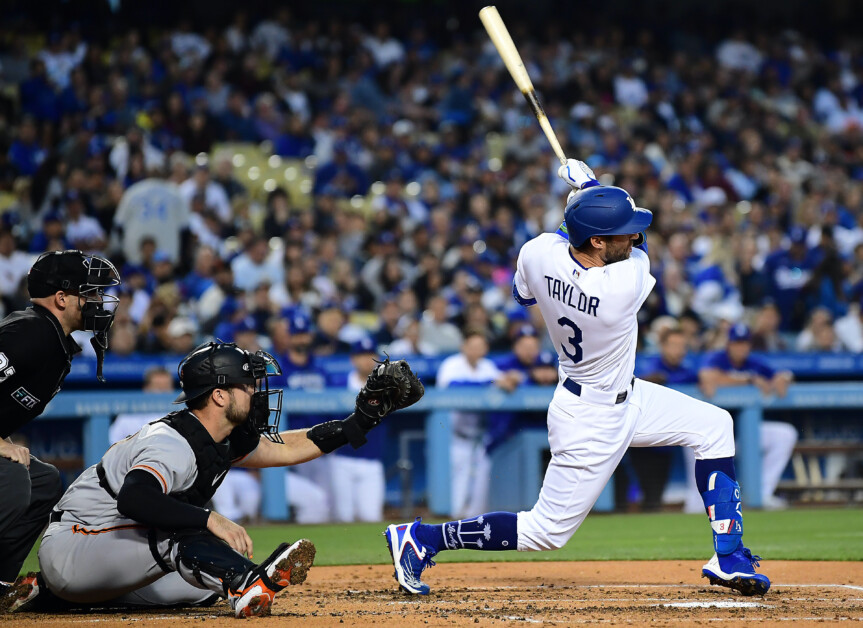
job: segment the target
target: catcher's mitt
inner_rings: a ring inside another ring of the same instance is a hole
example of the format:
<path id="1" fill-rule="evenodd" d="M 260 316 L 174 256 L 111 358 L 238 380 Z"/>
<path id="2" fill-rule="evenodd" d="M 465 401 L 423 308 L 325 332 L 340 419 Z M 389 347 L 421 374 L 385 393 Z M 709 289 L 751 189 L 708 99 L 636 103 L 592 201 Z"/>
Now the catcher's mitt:
<path id="1" fill-rule="evenodd" d="M 393 362 L 388 359 L 378 364 L 357 396 L 356 401 L 357 412 L 365 419 L 363 427 L 368 429 L 378 424 L 382 418 L 395 411 L 412 405 L 421 399 L 424 394 L 424 387 L 417 376 L 413 373 L 408 363 L 404 359 Z"/>

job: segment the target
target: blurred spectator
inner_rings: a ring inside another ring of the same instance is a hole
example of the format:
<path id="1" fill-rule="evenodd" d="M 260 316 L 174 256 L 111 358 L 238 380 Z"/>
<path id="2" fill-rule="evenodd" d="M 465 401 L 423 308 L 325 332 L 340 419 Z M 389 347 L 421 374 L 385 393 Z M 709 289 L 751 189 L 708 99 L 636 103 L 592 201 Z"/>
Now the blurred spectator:
<path id="1" fill-rule="evenodd" d="M 378 429 L 366 433 L 367 442 L 357 450 L 348 445 L 341 447 L 326 458 L 329 464 L 334 520 L 340 522 L 365 521 L 370 522 L 382 521 L 385 495 L 385 471 L 382 459 L 384 453 L 386 430 Z M 356 394 L 365 384 L 366 380 L 376 366 L 377 353 L 372 339 L 365 337 L 353 343 L 350 350 L 351 362 L 353 369 L 348 376 L 347 389 Z"/>
<path id="2" fill-rule="evenodd" d="M 147 179 L 131 186 L 123 195 L 114 217 L 114 223 L 121 235 L 123 254 L 128 262 L 137 264 L 142 262 L 140 250 L 142 240 L 146 237 L 152 238 L 158 249 L 168 254 L 175 263 L 180 259 L 181 232 L 188 225 L 189 219 L 188 205 L 179 194 L 175 186 L 165 181 L 157 179 Z"/>
<path id="3" fill-rule="evenodd" d="M 234 276 L 234 285 L 239 289 L 247 292 L 252 290 L 263 282 L 273 285 L 279 284 L 283 281 L 284 269 L 281 263 L 281 252 L 277 250 L 271 251 L 267 240 L 262 237 L 256 237 L 250 241 L 245 251 L 234 259 L 231 263 Z"/>
<path id="4" fill-rule="evenodd" d="M 108 437 L 111 444 L 115 443 L 138 432 L 144 425 L 162 418 L 166 414 L 160 410 L 155 412 L 125 413 L 117 415 L 109 428 Z M 174 376 L 169 370 L 163 367 L 151 367 L 144 372 L 142 392 L 162 394 L 171 393 L 175 390 Z"/>
<path id="5" fill-rule="evenodd" d="M 429 299 L 428 308 L 423 314 L 420 326 L 420 336 L 418 344 L 422 355 L 435 355 L 449 353 L 458 349 L 462 344 L 462 336 L 458 328 L 447 320 L 447 299 L 441 295 L 436 295 Z"/>
<path id="6" fill-rule="evenodd" d="M 364 171 L 357 165 L 350 160 L 347 147 L 344 143 L 338 143 L 334 148 L 333 160 L 323 165 L 317 170 L 313 190 L 313 194 L 319 194 L 329 189 L 334 195 L 349 198 L 355 195 L 364 195 L 368 190 L 370 184 Z"/>
<path id="7" fill-rule="evenodd" d="M 312 350 L 314 354 L 319 356 L 349 353 L 352 346 L 340 337 L 346 322 L 344 312 L 334 303 L 326 303 L 320 310 L 316 319 L 316 331 L 312 343 Z"/>
<path id="8" fill-rule="evenodd" d="M 124 179 L 128 173 L 132 159 L 136 155 L 140 155 L 143 159 L 143 164 L 145 173 L 161 170 L 165 164 L 165 155 L 148 141 L 142 129 L 137 126 L 130 126 L 125 136 L 117 139 L 109 155 L 109 161 L 118 178 Z"/>
<path id="9" fill-rule="evenodd" d="M 11 307 L 17 302 L 22 285 L 22 281 L 27 275 L 32 264 L 35 260 L 33 256 L 18 250 L 13 234 L 6 230 L 0 230 L 0 295 L 7 312 L 17 308 Z"/>
<path id="10" fill-rule="evenodd" d="M 776 371 L 760 358 L 751 355 L 751 332 L 744 324 L 738 324 L 731 327 L 728 333 L 728 345 L 726 350 L 707 356 L 699 371 L 699 381 L 706 396 L 712 397 L 718 388 L 727 386 L 756 385 L 764 395 L 776 394 L 784 397 L 793 376 L 789 371 Z M 762 421 L 760 428 L 762 459 L 762 502 L 765 508 L 782 508 L 785 502 L 773 494 L 790 459 L 797 440 L 797 431 L 791 424 L 777 421 Z M 689 490 L 690 496 L 687 501 L 690 511 L 699 511 L 703 508 L 699 495 L 696 503 L 697 490 Z M 692 483 L 694 488 L 694 473 Z"/>
<path id="11" fill-rule="evenodd" d="M 832 313 L 826 308 L 816 308 L 810 315 L 809 322 L 797 338 L 795 349 L 800 352 L 813 352 L 834 353 L 849 350 L 838 336 L 834 327 Z"/>
<path id="12" fill-rule="evenodd" d="M 863 353 L 863 298 L 861 301 L 850 308 L 848 313 L 842 318 L 836 321 L 835 328 L 836 334 L 843 345 L 850 351 L 857 353 Z"/>
<path id="13" fill-rule="evenodd" d="M 42 225 L 42 229 L 34 234 L 30 244 L 30 252 L 39 254 L 46 251 L 59 250 L 64 250 L 73 248 L 72 244 L 66 236 L 66 230 L 62 216 L 59 212 L 49 212 L 44 215 Z"/>
<path id="14" fill-rule="evenodd" d="M 794 226 L 790 233 L 790 247 L 786 250 L 777 251 L 768 256 L 764 265 L 764 271 L 767 276 L 770 296 L 777 306 L 782 317 L 781 330 L 786 331 L 800 331 L 805 320 L 805 303 L 803 291 L 819 261 L 817 252 L 809 250 L 806 245 L 806 232 L 802 227 Z"/>
<path id="15" fill-rule="evenodd" d="M 197 326 L 191 319 L 184 317 L 176 317 L 167 325 L 168 349 L 171 353 L 182 355 L 189 353 L 196 345 Z"/>
<path id="16" fill-rule="evenodd" d="M 672 326 L 659 333 L 659 355 L 646 359 L 641 369 L 640 379 L 663 385 L 686 384 L 693 384 L 698 382 L 698 374 L 687 358 L 686 336 L 680 326 Z"/>
<path id="17" fill-rule="evenodd" d="M 205 164 L 196 167 L 192 176 L 181 184 L 179 188 L 180 195 L 187 204 L 191 205 L 193 198 L 198 194 L 203 195 L 204 206 L 215 213 L 222 225 L 231 220 L 231 206 L 228 196 L 224 187 L 210 178 L 209 166 Z"/>
<path id="18" fill-rule="evenodd" d="M 84 200 L 76 190 L 69 190 L 65 197 L 66 229 L 66 236 L 74 248 L 89 253 L 101 253 L 106 245 L 106 238 L 105 233 L 98 221 L 94 218 L 85 214 Z"/>
<path id="19" fill-rule="evenodd" d="M 752 347 L 754 351 L 763 352 L 767 352 L 784 351 L 788 349 L 787 343 L 783 335 L 779 332 L 781 320 L 781 315 L 776 305 L 772 302 L 767 302 L 757 312 L 754 325 L 752 331 Z"/>
<path id="20" fill-rule="evenodd" d="M 451 477 L 451 517 L 460 518 L 472 512 L 483 512 L 487 502 L 491 465 L 486 449 L 486 428 L 483 416 L 479 413 L 453 412 L 451 416 L 452 437 L 450 453 Z M 447 358 L 441 363 L 436 376 L 436 386 L 440 388 L 496 385 L 509 392 L 518 385 L 519 377 L 503 373 L 486 356 L 488 352 L 488 341 L 482 333 L 470 330 L 466 333 L 460 352 Z"/>
<path id="21" fill-rule="evenodd" d="M 26 117 L 21 121 L 16 139 L 12 143 L 8 155 L 10 164 L 22 175 L 33 176 L 46 157 L 46 152 L 40 144 L 37 137 L 37 130 L 35 122 L 32 118 Z"/>

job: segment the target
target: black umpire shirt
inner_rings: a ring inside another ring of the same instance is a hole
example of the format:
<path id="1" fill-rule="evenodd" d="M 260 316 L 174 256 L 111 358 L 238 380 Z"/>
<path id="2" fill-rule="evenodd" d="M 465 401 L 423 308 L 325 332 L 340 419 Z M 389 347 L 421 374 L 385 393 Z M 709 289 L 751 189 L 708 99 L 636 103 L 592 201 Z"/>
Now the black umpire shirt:
<path id="1" fill-rule="evenodd" d="M 70 336 L 66 336 L 57 318 L 47 308 L 34 304 L 25 310 L 13 312 L 0 322 L 0 437 L 5 438 L 41 414 L 47 404 L 59 391 L 70 369 L 73 355 L 81 351 L 80 346 Z"/>

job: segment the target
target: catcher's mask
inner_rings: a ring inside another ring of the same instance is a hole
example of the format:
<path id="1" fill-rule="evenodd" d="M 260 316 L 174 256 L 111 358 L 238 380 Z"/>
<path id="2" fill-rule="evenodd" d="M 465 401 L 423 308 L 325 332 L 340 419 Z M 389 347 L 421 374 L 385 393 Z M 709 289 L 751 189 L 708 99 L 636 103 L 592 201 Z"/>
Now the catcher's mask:
<path id="1" fill-rule="evenodd" d="M 113 323 L 119 299 L 116 295 L 106 294 L 105 290 L 121 283 L 120 274 L 112 263 L 103 257 L 86 254 L 79 250 L 62 251 L 42 253 L 28 272 L 28 290 L 31 298 L 40 298 L 50 296 L 59 290 L 78 297 L 82 314 L 83 330 L 93 332 L 91 343 L 98 357 L 97 375 L 102 382 L 102 362 L 108 346 L 108 332 Z"/>
<path id="2" fill-rule="evenodd" d="M 268 377 L 281 375 L 281 368 L 273 355 L 263 351 L 253 353 L 240 349 L 236 344 L 217 341 L 200 345 L 183 359 L 178 367 L 178 375 L 183 391 L 173 403 L 178 404 L 193 400 L 218 388 L 252 384 L 255 389 L 251 400 L 248 422 L 255 431 L 274 442 L 283 442 L 278 432 L 283 391 L 279 389 L 269 390 Z"/>

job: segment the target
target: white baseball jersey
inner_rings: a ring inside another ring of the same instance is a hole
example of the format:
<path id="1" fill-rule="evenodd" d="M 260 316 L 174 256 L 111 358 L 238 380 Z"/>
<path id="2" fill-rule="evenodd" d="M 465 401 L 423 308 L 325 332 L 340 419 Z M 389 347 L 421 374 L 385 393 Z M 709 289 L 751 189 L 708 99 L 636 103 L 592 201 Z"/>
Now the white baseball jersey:
<path id="1" fill-rule="evenodd" d="M 598 390 L 615 392 L 625 390 L 633 377 L 638 328 L 636 314 L 655 284 L 655 279 L 650 275 L 648 255 L 635 247 L 629 259 L 600 267 L 585 268 L 572 256 L 567 238 L 555 233 L 545 233 L 524 244 L 519 254 L 514 282 L 514 294 L 522 305 L 538 305 L 558 354 L 561 372 L 576 382 Z"/>
<path id="2" fill-rule="evenodd" d="M 436 387 L 443 388 L 458 386 L 480 386 L 484 387 L 494 382 L 501 376 L 501 372 L 493 362 L 487 358 L 481 358 L 475 367 L 471 365 L 462 353 L 458 353 L 447 358 L 441 362 L 436 377 Z M 483 432 L 483 419 L 481 414 L 473 412 L 452 412 L 452 419 L 455 432 L 463 437 L 470 438 L 480 438 Z"/>

